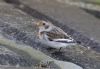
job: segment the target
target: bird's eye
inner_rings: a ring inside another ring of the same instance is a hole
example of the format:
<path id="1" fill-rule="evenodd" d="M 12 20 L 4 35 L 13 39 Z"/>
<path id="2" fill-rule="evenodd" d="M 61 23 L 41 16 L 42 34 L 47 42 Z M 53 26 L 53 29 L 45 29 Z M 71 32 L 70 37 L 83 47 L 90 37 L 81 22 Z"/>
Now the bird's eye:
<path id="1" fill-rule="evenodd" d="M 45 25 L 45 23 L 42 24 Z"/>

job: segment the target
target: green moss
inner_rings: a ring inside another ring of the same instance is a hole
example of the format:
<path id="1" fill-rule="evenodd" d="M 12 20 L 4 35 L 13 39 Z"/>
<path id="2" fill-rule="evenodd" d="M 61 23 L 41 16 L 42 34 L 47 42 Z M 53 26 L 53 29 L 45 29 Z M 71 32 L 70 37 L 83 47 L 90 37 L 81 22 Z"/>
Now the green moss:
<path id="1" fill-rule="evenodd" d="M 100 3 L 100 0 L 95 0 L 95 2 Z"/>
<path id="2" fill-rule="evenodd" d="M 81 0 L 82 2 L 89 3 L 96 4 L 100 5 L 100 0 Z"/>
<path id="3" fill-rule="evenodd" d="M 100 0 L 90 0 L 92 1 L 87 1 L 94 4 L 99 4 L 100 6 Z"/>

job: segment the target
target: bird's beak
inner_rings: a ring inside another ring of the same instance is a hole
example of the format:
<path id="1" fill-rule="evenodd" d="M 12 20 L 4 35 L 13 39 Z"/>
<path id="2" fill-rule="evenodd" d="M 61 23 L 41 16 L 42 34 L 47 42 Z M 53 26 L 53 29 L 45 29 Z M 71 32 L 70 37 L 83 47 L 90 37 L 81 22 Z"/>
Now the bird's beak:
<path id="1" fill-rule="evenodd" d="M 34 22 L 34 25 L 38 27 L 40 26 L 40 23 L 38 22 Z"/>

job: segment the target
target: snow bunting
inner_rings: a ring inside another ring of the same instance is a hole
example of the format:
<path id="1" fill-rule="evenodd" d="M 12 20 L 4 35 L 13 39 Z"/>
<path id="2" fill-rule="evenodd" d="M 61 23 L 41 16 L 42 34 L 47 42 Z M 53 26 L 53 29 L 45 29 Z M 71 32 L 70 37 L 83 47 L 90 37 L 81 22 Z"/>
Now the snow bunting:
<path id="1" fill-rule="evenodd" d="M 35 21 L 36 28 L 37 26 L 38 28 L 38 29 L 37 33 L 38 31 L 38 36 L 41 41 L 42 39 L 42 42 L 52 48 L 60 49 L 61 48 L 66 48 L 68 46 L 72 46 L 77 44 L 73 38 L 71 37 L 61 29 L 58 27 L 54 25 L 50 22 L 49 21 L 37 20 L 39 21 Z"/>

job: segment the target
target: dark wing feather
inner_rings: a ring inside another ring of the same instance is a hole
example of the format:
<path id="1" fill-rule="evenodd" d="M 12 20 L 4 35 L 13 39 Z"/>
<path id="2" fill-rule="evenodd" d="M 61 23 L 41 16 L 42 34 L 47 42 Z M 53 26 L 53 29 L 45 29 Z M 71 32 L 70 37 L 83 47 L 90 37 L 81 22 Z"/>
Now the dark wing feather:
<path id="1" fill-rule="evenodd" d="M 65 32 L 60 29 L 58 31 L 58 27 L 56 30 L 56 28 L 48 32 L 45 32 L 48 37 L 49 40 L 58 39 L 69 39 L 71 38 L 64 33 L 62 32 Z"/>

